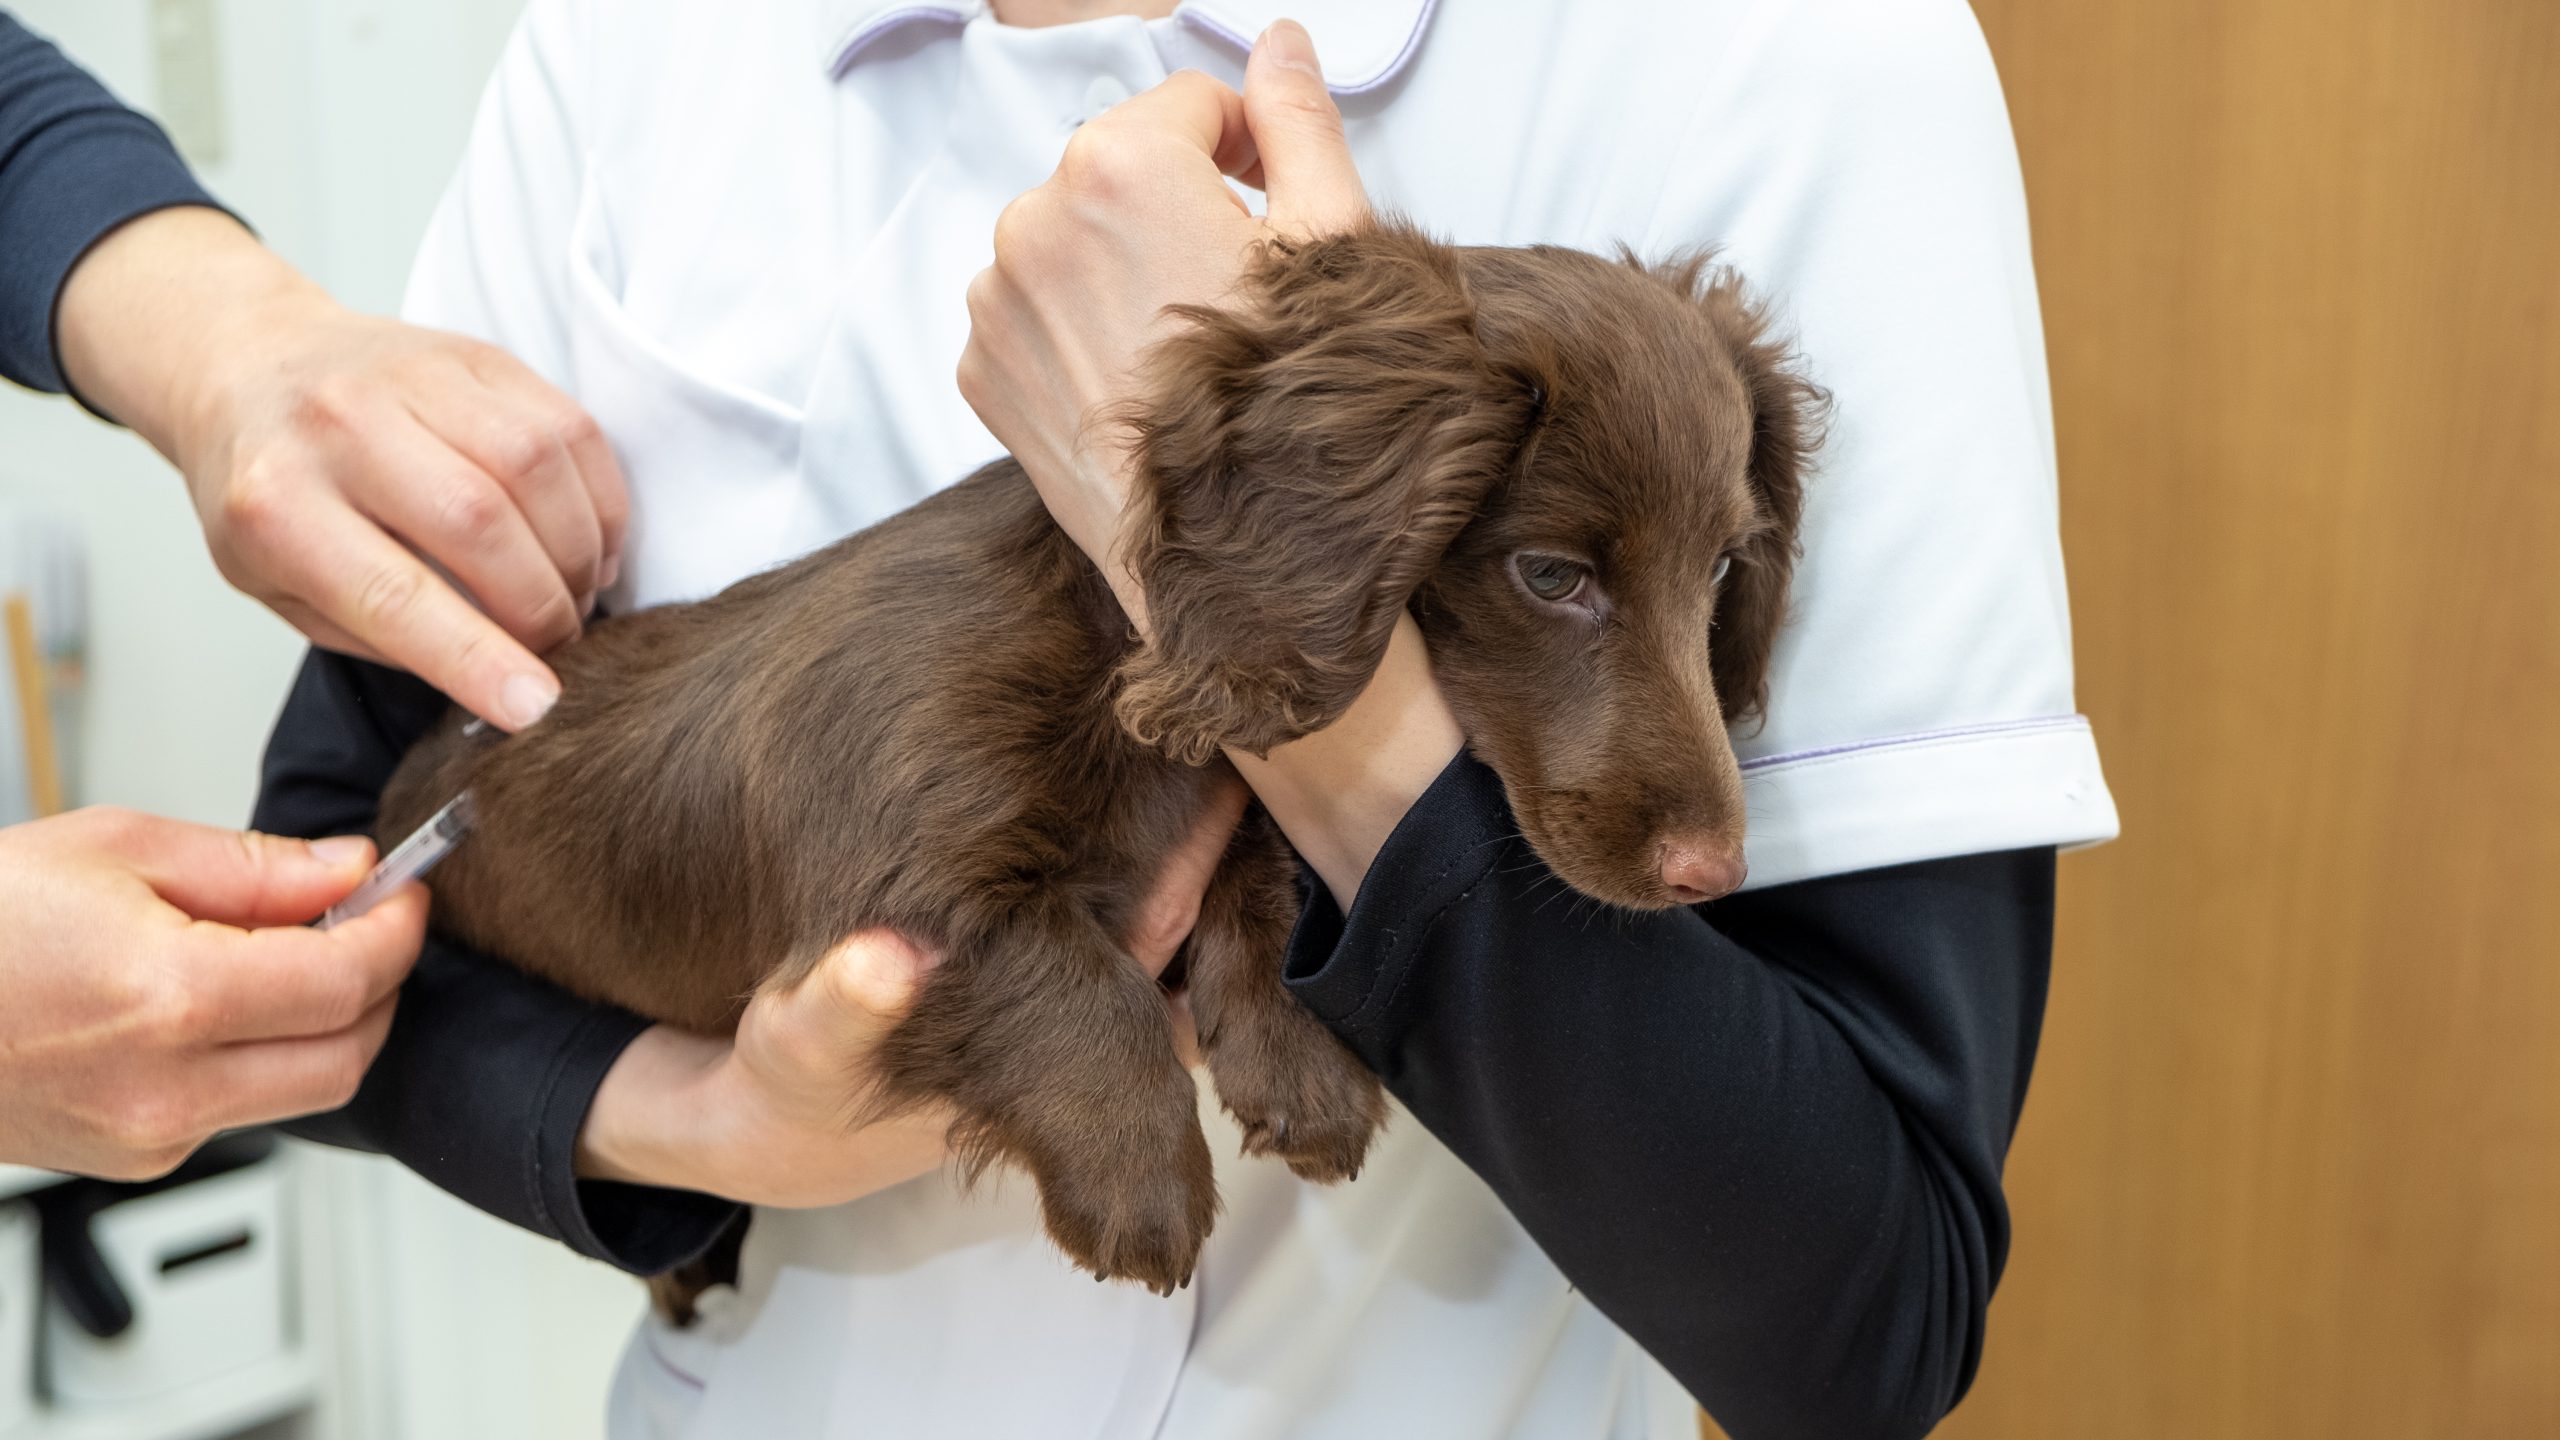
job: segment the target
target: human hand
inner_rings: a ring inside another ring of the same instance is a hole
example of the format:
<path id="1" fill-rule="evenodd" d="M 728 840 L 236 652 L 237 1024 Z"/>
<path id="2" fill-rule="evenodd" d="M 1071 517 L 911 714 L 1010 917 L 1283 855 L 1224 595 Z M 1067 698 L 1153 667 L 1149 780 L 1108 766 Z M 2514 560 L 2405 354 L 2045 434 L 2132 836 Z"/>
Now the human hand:
<path id="1" fill-rule="evenodd" d="M 308 843 L 97 808 L 0 830 L 0 1093 L 0 1160 L 131 1181 L 166 1173 L 217 1131 L 332 1109 L 348 1101 L 387 1033 L 398 987 L 419 953 L 427 906 L 416 886 L 328 932 L 299 928 L 353 889 L 373 862 L 371 842 L 351 837 Z"/>
<path id="2" fill-rule="evenodd" d="M 220 572 L 324 647 L 407 667 L 488 721 L 513 731 L 538 720 L 558 694 L 558 679 L 535 655 L 576 635 L 597 591 L 615 580 L 628 515 L 624 482 L 610 449 L 586 412 L 508 355 L 484 343 L 345 310 L 262 247 L 229 217 L 202 208 L 161 211 L 115 230 L 74 271 L 63 291 L 56 330 L 66 372 L 83 395 L 139 432 L 184 472 Z M 467 588 L 467 600 L 428 561 Z"/>
<path id="3" fill-rule="evenodd" d="M 759 1205 L 801 1208 L 845 1203 L 927 1173 L 944 1160 L 949 1114 L 931 1109 L 872 1119 L 864 1114 L 879 1044 L 905 1016 L 938 957 L 888 929 L 852 935 L 795 986 L 769 986 L 751 1001 L 733 1039 L 719 1039 L 659 1025 L 637 1037 L 605 1076 L 579 1137 L 578 1166 L 581 1176 L 685 1188 Z M 1159 976 L 1185 942 L 1246 802 L 1244 786 L 1231 782 L 1168 859 L 1126 939 L 1132 956 Z M 1186 1064 L 1197 1064 L 1197 1045 L 1187 1006 L 1178 993 L 1168 995 L 1169 1017 Z"/>
<path id="4" fill-rule="evenodd" d="M 965 399 L 1023 465 L 1059 525 L 1100 567 L 1134 624 L 1146 628 L 1145 596 L 1117 560 L 1130 484 L 1124 437 L 1094 422 L 1136 395 L 1142 354 L 1176 323 L 1165 307 L 1228 300 L 1255 244 L 1349 229 L 1369 216 L 1368 202 L 1305 31 L 1283 20 L 1255 44 L 1242 96 L 1195 72 L 1182 72 L 1080 128 L 1051 180 L 1014 201 L 999 220 L 994 264 L 974 280 L 968 296 L 973 329 L 957 375 Z M 1346 908 L 1392 829 L 1464 742 L 1437 688 L 1418 627 L 1405 617 L 1363 696 L 1331 728 L 1260 755 L 1229 755 L 1302 855 Z M 1221 178 L 1226 174 L 1262 187 L 1268 218 L 1251 217 Z"/>
<path id="5" fill-rule="evenodd" d="M 1253 49 L 1242 96 L 1199 72 L 1183 71 L 1079 128 L 1052 178 L 1010 203 L 998 221 L 993 265 L 974 279 L 967 296 L 973 329 L 957 373 L 964 398 L 1025 469 L 1063 530 L 1101 566 L 1134 621 L 1144 624 L 1143 597 L 1116 561 L 1128 490 L 1124 438 L 1094 422 L 1136 393 L 1141 356 L 1176 323 L 1167 306 L 1222 303 L 1230 297 L 1255 245 L 1274 237 L 1330 233 L 1359 223 L 1370 211 L 1306 31 L 1284 20 L 1270 27 Z M 1254 218 L 1223 181 L 1230 174 L 1266 190 L 1268 218 Z"/>

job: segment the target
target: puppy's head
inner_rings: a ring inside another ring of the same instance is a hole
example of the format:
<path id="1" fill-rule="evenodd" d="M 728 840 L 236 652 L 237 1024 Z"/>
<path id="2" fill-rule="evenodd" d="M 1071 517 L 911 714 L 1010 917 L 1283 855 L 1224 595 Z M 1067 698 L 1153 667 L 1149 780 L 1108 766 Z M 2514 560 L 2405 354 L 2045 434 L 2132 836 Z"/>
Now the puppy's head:
<path id="1" fill-rule="evenodd" d="M 1136 419 L 1143 521 L 1128 557 L 1150 599 L 1153 640 L 1124 667 L 1119 713 L 1135 735 L 1197 762 L 1224 744 L 1259 751 L 1330 723 L 1372 675 L 1398 614 L 1411 607 L 1428 636 L 1438 676 L 1478 755 L 1499 774 L 1528 841 L 1570 886 L 1601 900 L 1641 909 L 1712 898 L 1742 881 L 1743 798 L 1726 726 L 1759 710 L 1793 563 L 1804 468 L 1822 405 L 1732 280 L 1693 259 L 1658 269 L 1559 249 L 1451 249 L 1394 224 L 1265 254 L 1242 310 L 1202 312 L 1155 356 L 1158 401 Z"/>

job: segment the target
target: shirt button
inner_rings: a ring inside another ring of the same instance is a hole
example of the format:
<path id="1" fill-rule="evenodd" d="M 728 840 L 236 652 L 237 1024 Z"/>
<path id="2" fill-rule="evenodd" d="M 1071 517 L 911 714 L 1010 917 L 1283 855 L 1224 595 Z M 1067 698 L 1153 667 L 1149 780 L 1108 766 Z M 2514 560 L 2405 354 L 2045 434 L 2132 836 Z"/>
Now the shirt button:
<path id="1" fill-rule="evenodd" d="M 1132 93 L 1126 84 L 1113 75 L 1104 74 L 1093 77 L 1085 92 L 1085 118 L 1090 119 L 1098 116 L 1109 108 L 1129 99 Z"/>

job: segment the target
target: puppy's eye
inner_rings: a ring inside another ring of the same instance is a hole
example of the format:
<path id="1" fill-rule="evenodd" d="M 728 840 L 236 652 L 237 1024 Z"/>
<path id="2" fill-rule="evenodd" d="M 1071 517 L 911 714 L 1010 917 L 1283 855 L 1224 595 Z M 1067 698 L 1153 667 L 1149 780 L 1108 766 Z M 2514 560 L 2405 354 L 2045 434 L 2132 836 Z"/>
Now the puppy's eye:
<path id="1" fill-rule="evenodd" d="M 1711 584 L 1721 584 L 1730 571 L 1733 561 L 1732 552 L 1727 552 L 1717 557 L 1711 572 Z"/>
<path id="2" fill-rule="evenodd" d="M 1589 582 L 1591 573 L 1587 566 L 1575 561 L 1551 555 L 1523 554 L 1516 562 L 1522 581 L 1534 596 L 1547 602 L 1566 603 L 1575 599 Z"/>

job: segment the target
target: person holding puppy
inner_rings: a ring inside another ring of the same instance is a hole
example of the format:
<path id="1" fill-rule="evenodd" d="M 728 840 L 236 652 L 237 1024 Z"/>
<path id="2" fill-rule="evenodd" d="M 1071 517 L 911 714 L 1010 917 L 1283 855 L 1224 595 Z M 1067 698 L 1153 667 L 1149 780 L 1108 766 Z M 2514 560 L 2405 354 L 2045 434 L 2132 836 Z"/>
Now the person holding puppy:
<path id="1" fill-rule="evenodd" d="M 1238 767 L 1314 873 L 1287 972 L 1292 993 L 1379 1074 L 1401 1106 L 1357 1181 L 1321 1189 L 1222 1147 L 1223 1215 L 1192 1286 L 1169 1298 L 1080 1280 L 1047 1245 L 1021 1186 L 966 1199 L 943 1174 L 932 1117 L 847 1129 L 836 1109 L 852 1069 L 750 1016 L 735 1042 L 644 1026 L 432 941 L 382 1060 L 338 1125 L 350 1136 L 444 1136 L 444 1183 L 496 1212 L 636 1270 L 734 1242 L 736 1204 L 760 1206 L 735 1261 L 741 1284 L 689 1328 L 643 1325 L 611 1397 L 615 1435 L 1688 1435 L 1694 1396 L 1741 1439 L 1922 1434 L 1963 1395 L 2009 1236 L 1998 1176 L 2030 1067 L 2049 958 L 2054 849 L 2114 833 L 2093 741 L 2072 706 L 2048 419 L 2016 161 L 1987 53 L 1959 0 L 1621 5 L 1300 4 L 1300 24 L 1242 0 L 712 6 L 696 0 L 537 0 L 502 64 L 414 275 L 407 313 L 500 343 L 586 402 L 623 449 L 638 519 L 617 602 L 691 599 L 901 509 L 1009 449 L 1066 531 L 1108 572 L 1119 549 L 1127 481 L 1112 416 L 1172 305 L 1226 304 L 1255 245 L 1357 226 L 1377 206 L 1455 240 L 1665 253 L 1713 244 L 1768 297 L 1836 401 L 1763 730 L 1737 737 L 1748 782 L 1750 889 L 1700 907 L 1590 919 L 1522 849 L 1501 786 L 1467 753 L 1412 625 L 1340 723 Z M 306 666 L 272 748 L 262 818 L 295 834 L 365 823 L 380 785 L 443 703 L 415 682 L 323 654 Z M 528 1137 L 474 1096 L 510 1048 L 569 1056 Z M 857 1007 L 894 1018 L 907 987 L 885 966 Z M 455 1039 L 488 1013 L 510 1018 L 478 1055 Z"/>

